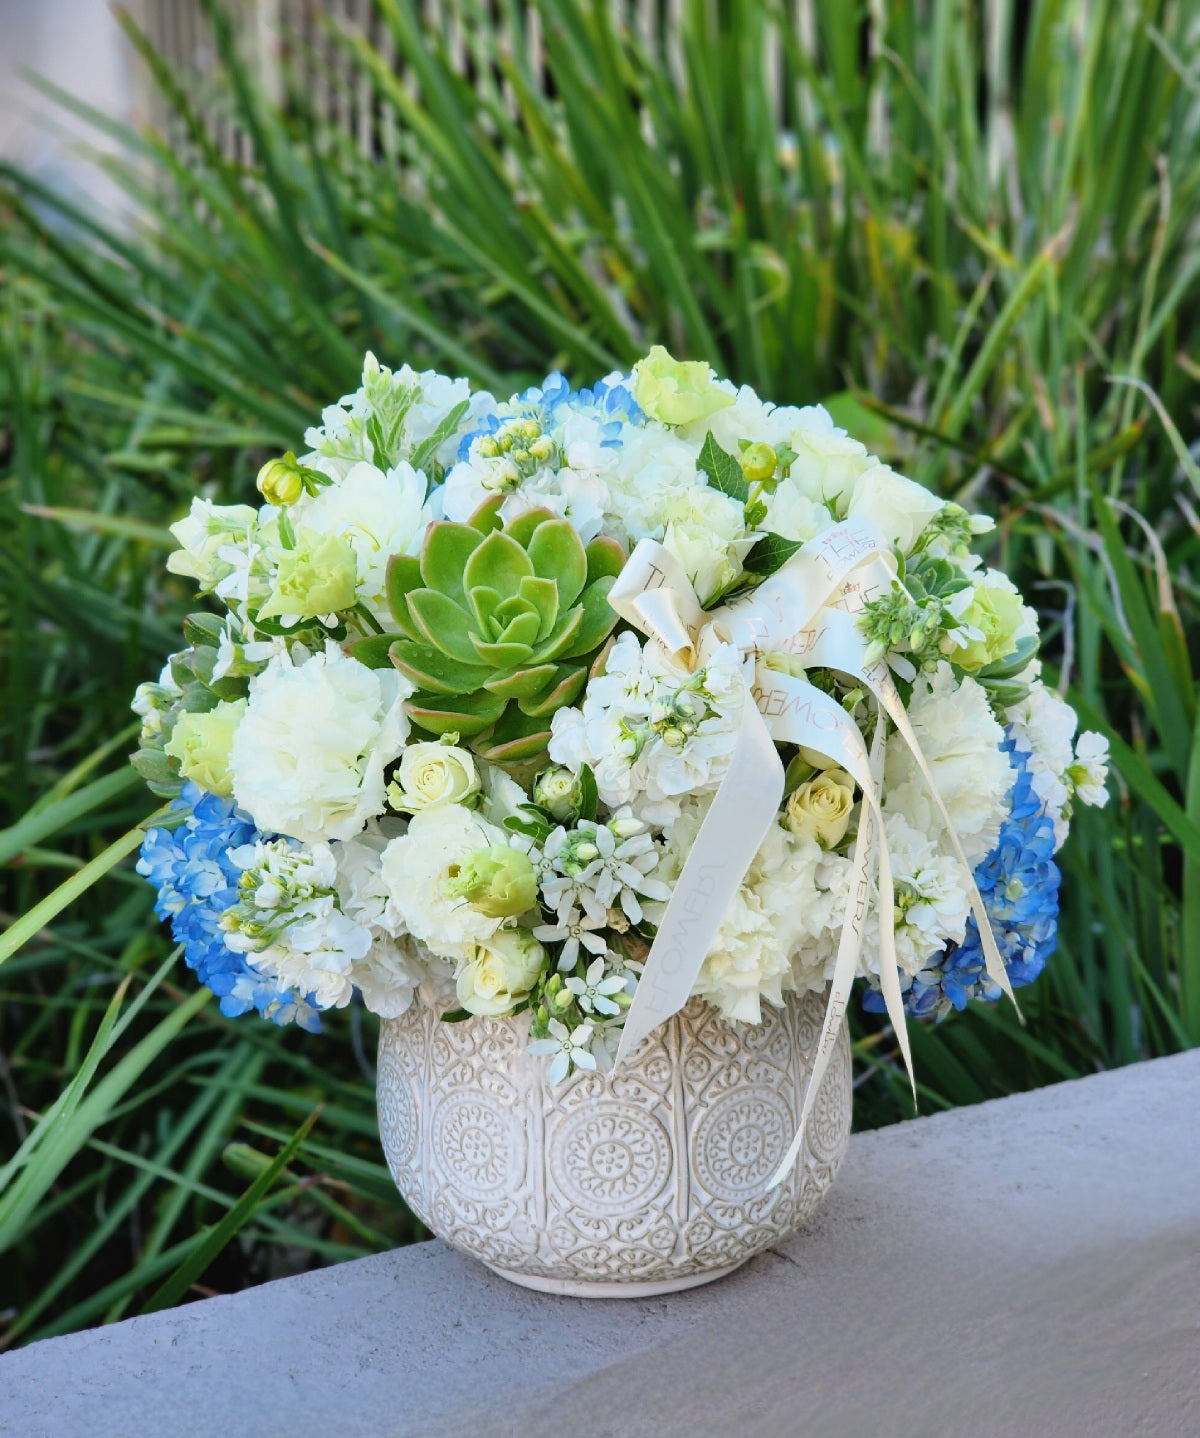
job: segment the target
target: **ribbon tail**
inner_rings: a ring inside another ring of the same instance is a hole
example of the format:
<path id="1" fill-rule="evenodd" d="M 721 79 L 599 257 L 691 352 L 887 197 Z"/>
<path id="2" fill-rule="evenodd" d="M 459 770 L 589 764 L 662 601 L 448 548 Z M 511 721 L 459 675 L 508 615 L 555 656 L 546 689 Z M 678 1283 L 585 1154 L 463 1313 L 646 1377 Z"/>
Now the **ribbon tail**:
<path id="1" fill-rule="evenodd" d="M 740 731 L 727 771 L 700 828 L 665 911 L 626 1018 L 614 1064 L 618 1065 L 638 1048 L 644 1038 L 686 1004 L 717 931 L 777 813 L 784 787 L 784 771 L 772 738 L 751 697 L 747 694 Z"/>

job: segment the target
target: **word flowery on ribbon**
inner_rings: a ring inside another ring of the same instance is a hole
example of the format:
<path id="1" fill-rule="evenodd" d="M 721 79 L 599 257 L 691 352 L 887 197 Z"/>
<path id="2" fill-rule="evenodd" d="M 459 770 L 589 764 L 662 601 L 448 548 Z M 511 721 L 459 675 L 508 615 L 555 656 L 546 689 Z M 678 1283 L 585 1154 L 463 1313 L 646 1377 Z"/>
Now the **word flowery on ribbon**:
<path id="1" fill-rule="evenodd" d="M 769 1187 L 782 1183 L 800 1152 L 807 1122 L 828 1066 L 866 941 L 872 879 L 878 884 L 880 986 L 916 1099 L 915 1077 L 906 1026 L 893 926 L 881 918 L 894 912 L 894 887 L 882 813 L 883 760 L 889 719 L 911 751 L 942 818 L 952 850 L 966 872 L 969 903 L 979 929 L 988 976 L 1012 999 L 1012 991 L 980 894 L 925 756 L 884 660 L 866 664 L 866 644 L 855 619 L 872 599 L 891 587 L 896 565 L 888 545 L 868 522 L 852 520 L 833 525 L 805 545 L 751 594 L 705 613 L 680 563 L 657 541 L 641 540 L 610 593 L 609 603 L 624 620 L 661 645 L 676 664 L 692 671 L 711 644 L 733 642 L 743 654 L 751 703 L 743 704 L 740 731 L 726 771 L 666 907 L 624 1026 L 615 1062 L 619 1064 L 639 1047 L 645 1037 L 685 1004 L 722 920 L 775 817 L 784 793 L 784 770 L 775 747 L 777 740 L 815 749 L 849 772 L 863 793 L 862 815 L 852 854 L 850 888 L 817 1055 L 802 1106 L 797 1132 Z M 773 653 L 785 654 L 805 667 L 835 669 L 859 680 L 876 700 L 877 720 L 869 752 L 857 725 L 836 700 L 803 678 L 769 669 L 761 660 Z"/>

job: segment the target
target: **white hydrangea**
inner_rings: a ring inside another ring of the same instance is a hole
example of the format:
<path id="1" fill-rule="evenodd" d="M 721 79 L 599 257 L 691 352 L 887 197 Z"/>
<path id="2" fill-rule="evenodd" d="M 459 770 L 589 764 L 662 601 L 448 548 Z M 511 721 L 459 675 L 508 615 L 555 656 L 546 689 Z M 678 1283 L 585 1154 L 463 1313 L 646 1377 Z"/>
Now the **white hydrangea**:
<path id="1" fill-rule="evenodd" d="M 337 892 L 337 865 L 330 847 L 320 842 L 308 848 L 280 839 L 240 846 L 229 855 L 243 872 L 239 902 L 221 916 L 227 947 L 252 957 L 253 966 L 284 989 L 293 989 L 310 998 L 317 1008 L 344 1007 L 354 994 L 354 963 L 366 959 L 372 944 L 371 930 L 342 911 Z"/>
<path id="2" fill-rule="evenodd" d="M 391 902 L 409 932 L 442 958 L 463 959 L 472 945 L 487 943 L 503 921 L 483 914 L 460 897 L 452 897 L 446 893 L 447 883 L 476 851 L 508 843 L 508 833 L 462 805 L 446 804 L 419 812 L 411 818 L 406 835 L 389 841 L 381 857 L 381 880 Z"/>
<path id="3" fill-rule="evenodd" d="M 404 461 L 385 472 L 366 462 L 357 462 L 348 469 L 344 478 L 321 489 L 315 496 L 301 500 L 291 509 L 293 526 L 346 539 L 356 555 L 358 597 L 379 614 L 385 613 L 384 591 L 388 559 L 395 554 L 416 554 L 435 512 L 426 502 L 426 478 Z"/>
<path id="4" fill-rule="evenodd" d="M 628 804 L 639 819 L 660 828 L 676 817 L 680 795 L 713 792 L 725 773 L 735 745 L 747 691 L 740 652 L 733 646 L 714 641 L 705 645 L 701 665 L 693 675 L 676 668 L 654 641 L 642 648 L 632 631 L 619 636 L 608 656 L 603 673 L 589 682 L 581 708 L 562 708 L 553 715 L 549 757 L 577 774 L 585 762 L 594 770 L 601 800 L 612 809 Z"/>
<path id="5" fill-rule="evenodd" d="M 707 485 L 707 478 L 697 468 L 697 447 L 683 441 L 666 425 L 650 423 L 643 427 L 626 426 L 614 466 L 606 475 L 609 500 L 605 519 L 605 529 L 631 548 L 642 538 L 662 539 L 667 523 L 666 507 L 671 497 L 690 489 Z"/>
<path id="6" fill-rule="evenodd" d="M 985 690 L 973 679 L 956 680 L 948 662 L 942 661 L 932 673 L 920 675 L 915 682 L 907 713 L 969 864 L 975 866 L 993 849 L 1006 814 L 1013 775 L 1008 755 L 1001 749 L 1005 733 L 991 711 Z M 945 825 L 911 750 L 901 735 L 894 734 L 888 739 L 885 775 L 885 809 L 904 815 L 922 834 L 939 834 Z"/>
<path id="7" fill-rule="evenodd" d="M 248 710 L 233 738 L 231 765 L 235 799 L 262 831 L 286 834 L 308 843 L 351 838 L 385 808 L 384 769 L 401 753 L 410 725 L 401 703 L 412 691 L 412 684 L 393 670 L 371 670 L 349 657 L 331 640 L 323 651 L 298 664 L 290 654 L 277 655 L 251 683 Z"/>

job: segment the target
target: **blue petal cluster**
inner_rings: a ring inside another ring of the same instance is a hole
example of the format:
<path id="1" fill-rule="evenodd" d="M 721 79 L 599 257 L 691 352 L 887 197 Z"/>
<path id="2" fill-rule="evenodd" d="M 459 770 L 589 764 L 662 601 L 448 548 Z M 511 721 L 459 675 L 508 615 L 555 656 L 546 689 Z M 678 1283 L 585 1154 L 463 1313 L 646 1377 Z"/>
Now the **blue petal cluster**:
<path id="1" fill-rule="evenodd" d="M 261 838 L 252 821 L 231 802 L 208 793 L 189 782 L 169 808 L 184 817 L 177 827 L 149 829 L 142 845 L 137 871 L 157 887 L 156 914 L 170 922 L 175 941 L 182 945 L 186 962 L 219 999 L 222 1013 L 231 1017 L 255 1010 L 280 1025 L 293 1022 L 310 1031 L 320 1031 L 318 1012 L 309 999 L 291 990 L 281 989 L 247 962 L 246 957 L 226 947 L 219 918 L 237 901 L 240 870 L 230 858 L 230 850 Z"/>
<path id="2" fill-rule="evenodd" d="M 1015 748 L 1010 732 L 1002 746 L 1016 769 L 1010 797 L 1010 812 L 1001 829 L 997 844 L 975 871 L 975 878 L 1012 987 L 1027 985 L 1039 975 L 1056 948 L 1060 872 L 1054 860 L 1055 828 L 1033 788 L 1027 755 Z M 977 924 L 970 917 L 963 944 L 949 946 L 938 959 L 907 983 L 904 999 L 905 1013 L 912 1017 L 942 1016 L 951 1007 L 962 1010 L 970 999 L 997 1000 L 1002 990 L 988 978 Z M 873 986 L 864 994 L 864 1007 L 873 1013 L 886 1011 L 881 993 Z"/>
<path id="3" fill-rule="evenodd" d="M 644 422 L 644 416 L 629 387 L 629 377 L 620 375 L 599 380 L 591 389 L 572 390 L 566 378 L 556 370 L 539 386 L 529 387 L 462 437 L 458 452 L 459 461 L 467 460 L 472 442 L 485 435 L 496 433 L 504 422 L 517 417 L 535 418 L 544 432 L 550 432 L 565 420 L 566 412 L 587 413 L 602 423 L 602 445 L 608 447 L 619 446 L 623 425 Z"/>

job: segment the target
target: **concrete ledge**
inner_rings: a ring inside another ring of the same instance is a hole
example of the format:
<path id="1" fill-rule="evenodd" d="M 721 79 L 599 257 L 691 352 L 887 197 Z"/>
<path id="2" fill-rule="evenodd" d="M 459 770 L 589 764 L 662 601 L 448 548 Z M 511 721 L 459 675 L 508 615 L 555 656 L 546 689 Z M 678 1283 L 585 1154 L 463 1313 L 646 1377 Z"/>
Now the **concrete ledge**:
<path id="1" fill-rule="evenodd" d="M 655 1300 L 608 1302 L 546 1297 L 515 1288 L 436 1242 L 41 1344 L 0 1357 L 0 1433 L 7 1438 L 401 1438 L 552 1438 L 725 1438 L 867 1438 L 1197 1438 L 1200 1420 L 1200 1051 L 855 1137 L 835 1189 L 811 1229 L 714 1286 Z"/>

